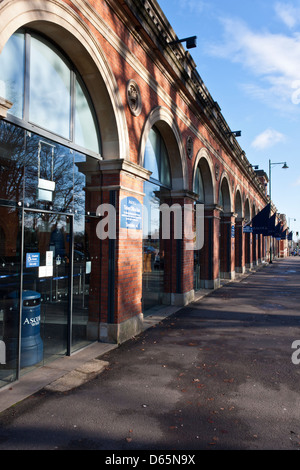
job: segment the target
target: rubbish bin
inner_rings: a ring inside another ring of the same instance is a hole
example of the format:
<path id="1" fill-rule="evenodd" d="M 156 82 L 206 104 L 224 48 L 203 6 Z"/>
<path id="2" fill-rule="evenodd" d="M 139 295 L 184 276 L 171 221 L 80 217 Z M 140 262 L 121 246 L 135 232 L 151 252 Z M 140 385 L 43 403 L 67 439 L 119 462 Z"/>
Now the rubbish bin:
<path id="1" fill-rule="evenodd" d="M 21 368 L 31 366 L 40 362 L 43 358 L 43 342 L 40 336 L 40 309 L 41 295 L 37 292 L 24 290 L 22 296 L 22 314 L 21 337 Z M 4 323 L 4 328 L 5 332 L 4 337 L 5 343 L 8 351 L 12 351 L 17 352 L 17 332 L 16 323 L 19 317 L 19 292 L 14 292 L 9 295 L 9 298 L 13 299 L 13 307 L 6 319 Z"/>

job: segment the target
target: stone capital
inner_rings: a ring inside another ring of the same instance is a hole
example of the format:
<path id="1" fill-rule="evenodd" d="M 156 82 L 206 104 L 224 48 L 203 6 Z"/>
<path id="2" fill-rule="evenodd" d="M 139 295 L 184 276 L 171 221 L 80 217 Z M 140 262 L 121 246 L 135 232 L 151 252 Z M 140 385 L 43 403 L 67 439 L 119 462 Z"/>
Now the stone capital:
<path id="1" fill-rule="evenodd" d="M 99 160 L 99 167 L 100 171 L 108 173 L 118 173 L 122 171 L 126 172 L 130 174 L 143 180 L 148 181 L 152 173 L 139 165 L 132 162 L 128 160 L 122 159 L 112 159 L 110 160 Z"/>
<path id="2" fill-rule="evenodd" d="M 13 103 L 8 100 L 4 98 L 0 97 L 0 119 L 6 118 L 7 117 L 7 113 L 11 108 L 13 105 Z"/>

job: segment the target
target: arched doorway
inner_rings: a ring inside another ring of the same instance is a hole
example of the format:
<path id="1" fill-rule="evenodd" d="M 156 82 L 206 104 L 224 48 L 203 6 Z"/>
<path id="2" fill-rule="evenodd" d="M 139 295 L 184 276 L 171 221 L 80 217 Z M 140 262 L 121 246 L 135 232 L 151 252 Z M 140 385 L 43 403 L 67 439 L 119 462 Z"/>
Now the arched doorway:
<path id="1" fill-rule="evenodd" d="M 185 190 L 188 186 L 187 168 L 184 149 L 179 130 L 172 114 L 166 108 L 158 107 L 151 112 L 145 124 L 141 141 L 140 152 L 140 165 L 151 172 L 150 181 L 144 183 L 144 206 L 145 210 L 143 236 L 143 260 L 144 264 L 143 275 L 143 312 L 150 312 L 164 305 L 181 303 L 187 292 L 192 291 L 192 281 L 190 286 L 188 280 L 182 275 L 186 257 L 193 256 L 192 252 L 185 252 L 183 241 L 183 236 L 175 239 L 174 232 L 174 226 L 181 220 L 185 194 Z M 167 231 L 162 230 L 162 216 L 164 216 L 164 227 Z M 161 207 L 168 209 L 162 212 Z"/>
<path id="2" fill-rule="evenodd" d="M 5 241 L 4 261 L 1 265 L 1 275 L 7 284 L 1 286 L 1 299 L 4 305 L 3 334 L 7 349 L 8 366 L 0 375 L 0 385 L 11 378 L 32 368 L 62 355 L 69 354 L 93 340 L 89 334 L 91 322 L 99 325 L 99 296 L 100 246 L 96 234 L 96 225 L 99 219 L 96 215 L 97 204 L 89 190 L 91 174 L 97 170 L 97 163 L 104 151 L 97 114 L 85 80 L 70 59 L 53 40 L 36 31 L 44 26 L 41 22 L 30 28 L 21 28 L 9 38 L 0 56 L 0 79 L 2 94 L 13 103 L 6 119 L 0 121 L 0 157 L 1 161 L 0 188 L 0 222 L 10 226 L 10 239 Z M 23 325 L 34 324 L 37 335 L 29 345 L 27 331 L 21 327 L 21 340 L 19 349 L 18 332 L 20 319 Z"/>
<path id="3" fill-rule="evenodd" d="M 245 263 L 247 269 L 252 268 L 252 252 L 251 248 L 252 244 L 252 233 L 249 231 L 250 229 L 246 231 L 245 236 L 245 244 L 244 248 L 245 254 Z M 244 217 L 245 215 L 244 225 L 246 226 L 250 224 L 251 220 L 250 205 L 248 197 L 245 202 L 244 209 Z"/>
<path id="4" fill-rule="evenodd" d="M 260 236 L 261 235 L 256 234 L 252 234 L 252 261 L 253 265 L 257 265 L 258 263 L 258 244 Z M 252 206 L 252 219 L 255 217 L 256 213 L 256 208 L 254 203 Z"/>
<path id="5" fill-rule="evenodd" d="M 193 191 L 197 196 L 197 200 L 196 204 L 204 204 L 204 218 L 203 222 L 204 226 L 204 244 L 202 248 L 194 251 L 194 288 L 196 291 L 202 288 L 214 288 L 214 270 L 213 261 L 215 224 L 214 223 L 214 211 L 215 207 L 214 194 L 214 187 L 212 175 L 212 164 L 207 150 L 203 148 L 199 152 L 195 161 L 195 167 L 193 179 Z"/>
<path id="6" fill-rule="evenodd" d="M 164 304 L 170 304 L 170 299 L 166 291 L 165 283 L 166 261 L 166 253 L 168 249 L 169 240 L 165 240 L 162 236 L 161 215 L 160 207 L 164 202 L 170 198 L 171 182 L 171 173 L 168 152 L 163 138 L 157 127 L 153 126 L 150 130 L 146 144 L 144 156 L 144 167 L 151 172 L 150 182 L 144 182 L 144 194 L 143 237 L 143 274 L 142 305 L 144 314 Z"/>
<path id="7" fill-rule="evenodd" d="M 219 255 L 220 265 L 220 278 L 233 278 L 235 273 L 234 268 L 234 239 L 232 236 L 233 216 L 230 187 L 227 176 L 223 175 L 220 183 L 219 196 L 219 205 L 221 209 L 220 216 L 220 226 L 219 247 L 220 257 Z"/>
<path id="8" fill-rule="evenodd" d="M 235 197 L 235 212 L 236 216 L 235 231 L 235 269 L 237 273 L 243 273 L 245 268 L 244 257 L 244 245 L 243 222 L 243 212 L 242 199 L 241 194 L 239 189 L 237 189 Z"/>

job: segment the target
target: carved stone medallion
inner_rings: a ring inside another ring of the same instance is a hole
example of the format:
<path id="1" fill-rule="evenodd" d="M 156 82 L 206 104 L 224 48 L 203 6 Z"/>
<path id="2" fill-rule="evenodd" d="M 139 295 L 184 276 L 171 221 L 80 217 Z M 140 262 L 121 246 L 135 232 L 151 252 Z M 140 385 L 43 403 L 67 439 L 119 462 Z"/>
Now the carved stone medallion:
<path id="1" fill-rule="evenodd" d="M 189 136 L 188 135 L 186 144 L 187 150 L 187 154 L 190 159 L 194 158 L 193 157 L 193 140 L 191 136 Z"/>
<path id="2" fill-rule="evenodd" d="M 127 84 L 127 101 L 131 112 L 134 116 L 138 116 L 141 112 L 142 107 L 142 103 L 140 90 L 137 84 L 134 80 L 130 80 Z"/>

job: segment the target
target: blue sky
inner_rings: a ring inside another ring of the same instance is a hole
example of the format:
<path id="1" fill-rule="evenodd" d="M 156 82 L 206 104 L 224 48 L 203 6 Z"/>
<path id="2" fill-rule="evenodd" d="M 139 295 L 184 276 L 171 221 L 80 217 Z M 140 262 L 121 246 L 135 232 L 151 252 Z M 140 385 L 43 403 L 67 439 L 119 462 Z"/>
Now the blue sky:
<path id="1" fill-rule="evenodd" d="M 291 229 L 300 233 L 300 81 L 300 0 L 281 1 L 239 0 L 157 0 L 178 38 L 197 35 L 197 48 L 190 50 L 198 71 L 214 100 L 219 103 L 224 117 L 232 130 L 241 130 L 243 135 L 237 139 L 251 164 L 257 165 L 269 175 L 269 159 L 274 163 L 287 162 L 289 169 L 284 171 L 281 164 L 272 166 L 272 198 L 279 212 L 285 213 Z"/>

